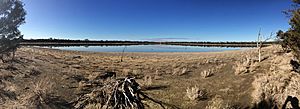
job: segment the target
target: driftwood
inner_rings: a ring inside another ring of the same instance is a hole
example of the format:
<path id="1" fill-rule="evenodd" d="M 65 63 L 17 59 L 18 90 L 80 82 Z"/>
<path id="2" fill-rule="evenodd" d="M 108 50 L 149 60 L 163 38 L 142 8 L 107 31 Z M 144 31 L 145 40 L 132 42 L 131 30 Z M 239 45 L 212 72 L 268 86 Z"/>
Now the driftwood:
<path id="1" fill-rule="evenodd" d="M 125 77 L 127 78 L 118 79 L 114 79 L 106 80 L 104 84 L 101 84 L 100 88 L 98 88 L 94 89 L 91 93 L 85 94 L 79 97 L 74 101 L 72 103 L 76 109 L 83 109 L 87 106 L 91 104 L 96 104 L 101 106 L 101 109 L 129 109 L 127 108 L 134 109 L 144 109 L 145 107 L 144 100 L 149 100 L 160 105 L 163 109 L 166 108 L 163 106 L 167 106 L 173 108 L 178 108 L 175 106 L 173 106 L 154 99 L 150 97 L 146 94 L 142 92 L 140 87 L 133 77 Z"/>

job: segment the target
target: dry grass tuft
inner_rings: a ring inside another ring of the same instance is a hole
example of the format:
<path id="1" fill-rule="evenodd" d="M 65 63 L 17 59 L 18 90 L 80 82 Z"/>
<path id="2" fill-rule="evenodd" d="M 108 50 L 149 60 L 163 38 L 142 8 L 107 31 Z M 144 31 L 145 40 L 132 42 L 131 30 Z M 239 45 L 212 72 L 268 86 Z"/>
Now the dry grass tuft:
<path id="1" fill-rule="evenodd" d="M 173 74 L 171 75 L 176 75 L 180 76 L 185 75 L 188 73 L 188 69 L 185 67 L 181 68 L 176 68 L 173 70 Z"/>
<path id="2" fill-rule="evenodd" d="M 229 107 L 229 104 L 224 101 L 221 97 L 215 96 L 217 97 L 214 97 L 210 102 L 209 100 L 207 107 L 206 105 L 206 109 L 232 109 L 230 105 Z"/>
<path id="3" fill-rule="evenodd" d="M 16 100 L 17 98 L 15 93 L 14 93 L 16 89 L 15 85 L 5 81 L 0 81 L 0 105 L 3 104 L 4 104 L 11 101 L 12 100 Z"/>
<path id="4" fill-rule="evenodd" d="M 13 78 L 14 75 L 9 71 L 1 69 L 0 70 L 0 80 L 9 80 L 7 79 Z"/>
<path id="5" fill-rule="evenodd" d="M 207 97 L 207 92 L 205 90 L 201 90 L 196 86 L 195 86 L 191 88 L 188 87 L 186 90 L 186 95 L 190 100 L 194 101 L 195 100 L 200 100 L 208 98 Z"/>
<path id="6" fill-rule="evenodd" d="M 246 58 L 240 62 L 239 61 L 235 63 L 234 70 L 235 68 L 235 74 L 238 75 L 247 73 L 251 70 L 249 70 L 251 64 L 253 64 L 253 62 L 249 56 L 246 56 Z"/>
<path id="7" fill-rule="evenodd" d="M 211 69 L 207 70 L 205 70 L 200 73 L 201 75 L 201 77 L 206 78 L 212 76 L 214 74 L 215 70 Z"/>
<path id="8" fill-rule="evenodd" d="M 98 104 L 89 104 L 83 109 L 103 109 L 101 104 L 97 103 Z"/>
<path id="9" fill-rule="evenodd" d="M 174 70 L 173 68 L 173 71 L 172 75 L 177 75 L 180 70 L 180 68 L 175 68 Z"/>
<path id="10" fill-rule="evenodd" d="M 179 76 L 184 75 L 188 72 L 188 71 L 186 67 L 184 69 L 183 67 L 181 73 L 179 73 Z"/>
<path id="11" fill-rule="evenodd" d="M 219 64 L 216 68 L 217 69 L 221 69 L 225 66 L 227 65 L 224 63 L 223 64 Z"/>
<path id="12" fill-rule="evenodd" d="M 47 78 L 43 79 L 42 79 L 35 83 L 33 83 L 33 87 L 32 92 L 30 92 L 26 95 L 22 97 L 22 101 L 20 102 L 22 102 L 24 106 L 30 107 L 41 108 L 48 100 L 48 98 L 52 93 L 54 85 L 51 81 L 51 79 Z"/>
<path id="13" fill-rule="evenodd" d="M 52 81 L 52 79 L 47 77 L 44 78 L 35 83 L 33 83 L 34 85 L 33 89 L 34 93 L 38 93 L 51 94 L 53 90 L 52 90 L 55 85 Z"/>
<path id="14" fill-rule="evenodd" d="M 16 107 L 33 108 L 70 108 L 70 107 L 66 101 L 62 99 L 61 100 L 58 96 L 54 96 L 52 92 L 53 91 L 54 83 L 52 83 L 51 79 L 47 78 L 44 78 L 35 83 L 33 83 L 33 86 L 32 91 L 30 91 L 27 93 L 20 96 L 19 97 L 17 101 L 13 101 L 5 105 L 5 107 L 9 107 L 12 108 Z"/>
<path id="15" fill-rule="evenodd" d="M 38 68 L 34 66 L 30 66 L 29 69 L 29 71 L 27 71 L 28 74 L 33 76 L 37 76 L 37 75 L 41 74 L 41 72 Z"/>
<path id="16" fill-rule="evenodd" d="M 151 86 L 153 83 L 152 79 L 153 81 L 153 79 L 151 75 L 146 75 L 145 77 L 144 75 L 143 81 L 143 85 L 147 87 L 147 86 Z"/>
<path id="17" fill-rule="evenodd" d="M 132 70 L 130 69 L 123 69 L 122 73 L 126 76 L 128 75 L 132 75 L 131 72 L 132 74 Z"/>
<path id="18" fill-rule="evenodd" d="M 130 70 L 129 74 L 128 72 L 129 76 L 133 76 L 140 79 L 141 78 L 143 78 L 143 71 L 140 69 L 133 69 L 135 70 Z"/>
<path id="19" fill-rule="evenodd" d="M 162 74 L 158 71 L 160 70 L 156 70 L 154 77 L 155 80 L 161 79 L 162 77 L 161 78 Z"/>

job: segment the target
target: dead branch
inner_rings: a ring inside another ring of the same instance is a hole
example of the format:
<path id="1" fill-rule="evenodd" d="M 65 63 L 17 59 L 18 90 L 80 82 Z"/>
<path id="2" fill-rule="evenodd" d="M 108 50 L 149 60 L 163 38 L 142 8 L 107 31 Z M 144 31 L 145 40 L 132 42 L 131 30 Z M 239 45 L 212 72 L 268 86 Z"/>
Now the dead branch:
<path id="1" fill-rule="evenodd" d="M 265 38 L 265 40 L 264 41 L 260 40 L 259 48 L 262 48 L 264 43 L 268 41 L 269 40 L 273 39 L 274 37 L 273 38 L 274 33 L 272 32 L 271 32 L 269 37 Z"/>

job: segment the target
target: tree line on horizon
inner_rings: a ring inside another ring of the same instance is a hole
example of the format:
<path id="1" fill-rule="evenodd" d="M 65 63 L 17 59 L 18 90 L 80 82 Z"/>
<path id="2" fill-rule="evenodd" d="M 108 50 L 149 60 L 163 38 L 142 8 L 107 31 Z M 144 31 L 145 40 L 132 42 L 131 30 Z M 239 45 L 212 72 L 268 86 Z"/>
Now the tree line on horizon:
<path id="1" fill-rule="evenodd" d="M 42 42 L 48 43 L 52 43 L 50 42 L 57 43 L 145 43 L 162 44 L 172 44 L 178 43 L 185 44 L 189 43 L 194 44 L 257 44 L 257 42 L 255 41 L 219 41 L 221 42 L 213 41 L 165 41 L 161 42 L 155 41 L 133 41 L 111 40 L 88 40 L 90 39 L 81 40 L 63 39 L 56 39 L 50 38 L 48 39 L 25 39 L 21 42 L 30 43 L 35 43 L 39 42 L 44 43 Z M 266 44 L 272 44 L 279 43 L 276 41 L 269 41 L 271 42 L 266 42 Z"/>

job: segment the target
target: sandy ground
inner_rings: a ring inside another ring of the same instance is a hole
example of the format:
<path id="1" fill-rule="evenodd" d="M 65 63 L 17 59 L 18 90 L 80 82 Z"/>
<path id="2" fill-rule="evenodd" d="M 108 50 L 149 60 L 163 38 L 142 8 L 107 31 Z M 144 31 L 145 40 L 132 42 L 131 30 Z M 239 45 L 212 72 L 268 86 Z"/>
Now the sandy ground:
<path id="1" fill-rule="evenodd" d="M 105 72 L 116 72 L 117 78 L 129 75 L 135 76 L 137 80 L 142 86 L 147 94 L 156 99 L 175 106 L 179 108 L 205 108 L 212 99 L 217 96 L 221 98 L 230 105 L 237 105 L 244 108 L 251 106 L 252 102 L 251 94 L 253 91 L 252 83 L 256 74 L 263 73 L 265 69 L 269 67 L 268 62 L 269 55 L 278 49 L 275 47 L 268 47 L 263 49 L 263 57 L 264 61 L 260 63 L 249 72 L 244 74 L 236 75 L 235 70 L 236 63 L 244 60 L 248 57 L 257 61 L 257 49 L 250 49 L 234 51 L 216 52 L 190 53 L 103 53 L 71 51 L 67 51 L 51 49 L 26 47 L 22 47 L 17 52 L 16 61 L 12 63 L 15 67 L 10 69 L 7 63 L 1 63 L 0 70 L 2 74 L 0 77 L 5 81 L 9 81 L 9 83 L 14 84 L 16 88 L 12 91 L 16 92 L 16 96 L 20 96 L 33 90 L 31 85 L 46 78 L 50 79 L 54 85 L 51 89 L 55 95 L 59 96 L 66 101 L 70 102 L 78 97 L 79 93 L 84 93 L 78 88 L 81 81 L 74 77 L 94 78 L 98 75 Z M 190 100 L 186 95 L 186 89 L 195 86 L 207 92 L 207 99 L 197 100 Z M 201 74 L 204 70 L 213 70 L 213 74 L 209 77 L 204 78 Z M 146 80 L 145 77 L 150 77 L 152 80 Z"/>

